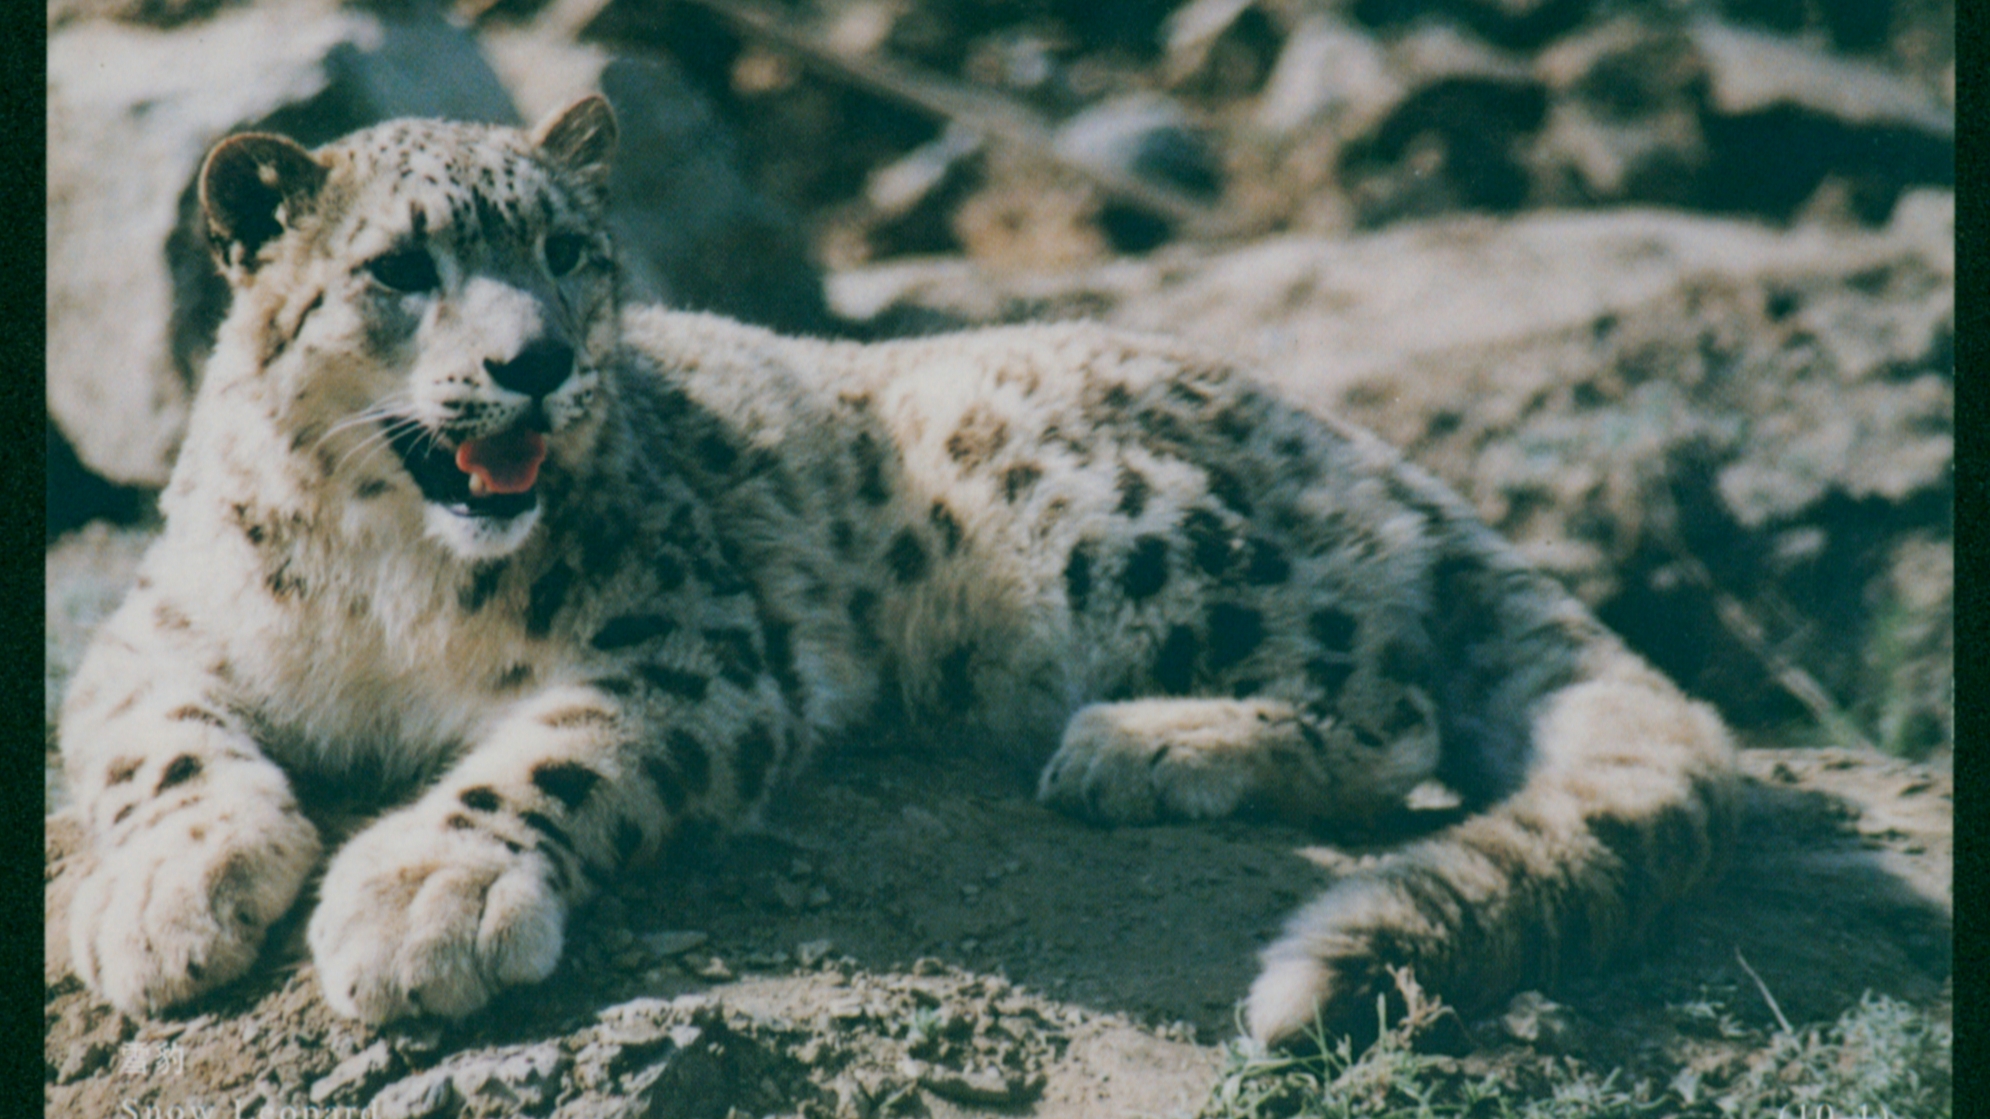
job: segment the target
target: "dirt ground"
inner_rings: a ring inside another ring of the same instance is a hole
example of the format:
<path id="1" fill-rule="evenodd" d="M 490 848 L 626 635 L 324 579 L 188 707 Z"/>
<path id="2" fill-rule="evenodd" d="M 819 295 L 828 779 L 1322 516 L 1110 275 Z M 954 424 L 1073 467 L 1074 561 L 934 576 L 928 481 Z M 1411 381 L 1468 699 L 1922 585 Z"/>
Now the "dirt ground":
<path id="1" fill-rule="evenodd" d="M 465 1024 L 360 1029 L 328 1014 L 291 922 L 253 976 L 165 1020 L 137 1023 L 100 1004 L 65 973 L 61 904 L 77 863 L 74 823 L 59 817 L 49 829 L 48 1115 L 97 1116 L 211 1105 L 222 1115 L 318 1105 L 325 1115 L 810 1116 L 1025 1114 L 1043 1117 L 1195 1114 L 1216 1079 L 1256 954 L 1292 907 L 1362 857 L 1362 845 L 1247 823 L 1099 830 L 1034 805 L 1021 777 L 945 759 L 895 756 L 840 759 L 822 782 L 796 791 L 760 832 L 679 852 L 670 866 L 576 916 L 568 959 L 545 985 L 513 992 Z M 1577 979 L 1558 991 L 1557 1050 L 1598 1068 L 1670 1068 L 1688 1044 L 1676 1006 L 1711 999 L 1758 1028 L 1774 1018 L 1740 961 L 1745 959 L 1794 1025 L 1831 1020 L 1868 992 L 1944 1008 L 1949 1000 L 1951 780 L 1937 769 L 1844 750 L 1747 750 L 1750 810 L 1732 870 L 1656 936 L 1654 950 L 1606 976 Z M 1488 1021 L 1473 1036 L 1494 1045 L 1525 1045 Z"/>

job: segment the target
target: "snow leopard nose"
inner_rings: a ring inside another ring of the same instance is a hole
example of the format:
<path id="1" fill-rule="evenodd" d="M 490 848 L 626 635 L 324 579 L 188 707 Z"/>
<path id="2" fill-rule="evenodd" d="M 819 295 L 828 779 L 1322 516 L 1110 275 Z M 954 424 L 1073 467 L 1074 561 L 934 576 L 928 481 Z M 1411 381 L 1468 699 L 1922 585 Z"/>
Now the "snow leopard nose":
<path id="1" fill-rule="evenodd" d="M 544 397 L 560 386 L 572 372 L 575 354 L 573 348 L 561 342 L 549 339 L 542 339 L 532 343 L 509 361 L 484 360 L 485 367 L 494 382 L 501 387 L 537 398 Z"/>

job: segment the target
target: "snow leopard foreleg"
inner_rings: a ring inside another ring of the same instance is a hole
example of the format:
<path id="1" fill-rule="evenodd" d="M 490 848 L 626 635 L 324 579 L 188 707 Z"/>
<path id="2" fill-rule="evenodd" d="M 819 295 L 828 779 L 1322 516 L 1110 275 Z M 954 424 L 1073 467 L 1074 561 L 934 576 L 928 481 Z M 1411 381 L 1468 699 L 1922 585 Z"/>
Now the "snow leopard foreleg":
<path id="1" fill-rule="evenodd" d="M 523 703 L 415 803 L 379 820 L 333 858 L 308 937 L 329 1005 L 346 1015 L 376 1022 L 412 1014 L 466 1015 L 505 987 L 544 980 L 561 959 L 567 915 L 621 871 L 655 856 L 686 820 L 734 820 L 757 805 L 792 745 L 781 697 L 764 678 L 734 683 L 648 664 L 636 672 L 548 690 Z M 721 704 L 708 695 L 724 688 L 736 692 Z"/>
<path id="2" fill-rule="evenodd" d="M 66 775 L 91 837 L 90 859 L 69 904 L 71 966 L 85 983 L 127 1014 L 153 1014 L 227 982 L 250 968 L 271 925 L 287 911 L 322 853 L 317 828 L 301 814 L 286 774 L 264 754 L 242 715 L 224 703 L 226 662 L 201 656 L 194 624 L 177 607 L 140 588 L 101 630 L 70 686 L 60 726 Z"/>

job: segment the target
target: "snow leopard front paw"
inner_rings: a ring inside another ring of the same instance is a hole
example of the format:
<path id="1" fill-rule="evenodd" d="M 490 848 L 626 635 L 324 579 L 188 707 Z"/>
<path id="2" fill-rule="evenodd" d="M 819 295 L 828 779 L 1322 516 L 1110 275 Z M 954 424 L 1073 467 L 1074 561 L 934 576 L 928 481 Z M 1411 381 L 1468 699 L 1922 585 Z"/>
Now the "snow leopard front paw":
<path id="1" fill-rule="evenodd" d="M 555 871 L 547 856 L 479 830 L 461 828 L 462 816 L 437 819 L 421 805 L 386 818 L 355 838 L 334 858 L 321 887 L 321 898 L 307 934 L 327 1001 L 339 1013 L 373 1023 L 421 1013 L 458 1018 L 484 1006 L 503 987 L 542 981 L 554 971 L 562 950 L 567 904 L 554 884 Z"/>
<path id="2" fill-rule="evenodd" d="M 148 1017 L 243 975 L 259 953 L 267 928 L 288 910 L 321 853 L 316 829 L 286 797 L 227 797 L 222 774 L 208 782 L 218 787 L 203 798 L 172 806 L 155 820 L 136 819 L 130 831 L 115 829 L 96 845 L 95 862 L 73 892 L 68 919 L 73 967 L 85 983 L 126 1014 Z"/>
<path id="3" fill-rule="evenodd" d="M 1045 767 L 1039 783 L 1039 799 L 1050 806 L 1084 817 L 1110 823 L 1145 823 L 1163 819 L 1202 819 L 1226 816 L 1259 801 L 1282 799 L 1275 786 L 1279 781 L 1312 783 L 1297 749 L 1299 735 L 1285 706 L 1261 701 L 1214 699 L 1146 699 L 1086 706 L 1069 721 L 1060 748 Z"/>

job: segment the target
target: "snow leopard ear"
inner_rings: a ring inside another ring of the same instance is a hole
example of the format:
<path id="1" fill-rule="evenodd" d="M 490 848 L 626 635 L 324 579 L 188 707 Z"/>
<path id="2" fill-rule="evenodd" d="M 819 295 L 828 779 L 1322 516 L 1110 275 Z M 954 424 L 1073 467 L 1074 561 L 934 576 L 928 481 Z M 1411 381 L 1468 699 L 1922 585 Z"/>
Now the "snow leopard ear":
<path id="1" fill-rule="evenodd" d="M 302 147 L 286 137 L 246 132 L 226 138 L 209 153 L 199 177 L 199 201 L 209 229 L 212 246 L 223 271 L 233 279 L 245 278 L 255 270 L 260 249 L 289 229 L 321 188 L 329 172 Z"/>
<path id="2" fill-rule="evenodd" d="M 542 159 L 596 185 L 605 183 L 618 138 L 618 127 L 613 110 L 605 97 L 595 94 L 583 98 L 546 118 L 531 132 L 535 148 Z"/>

